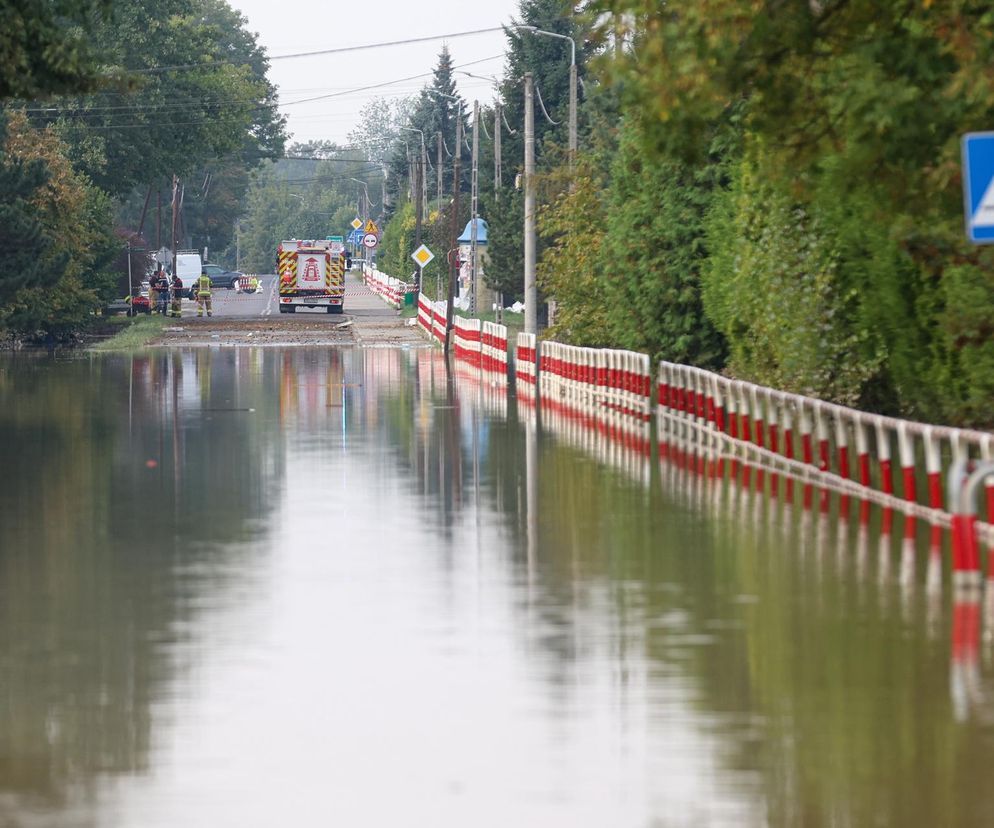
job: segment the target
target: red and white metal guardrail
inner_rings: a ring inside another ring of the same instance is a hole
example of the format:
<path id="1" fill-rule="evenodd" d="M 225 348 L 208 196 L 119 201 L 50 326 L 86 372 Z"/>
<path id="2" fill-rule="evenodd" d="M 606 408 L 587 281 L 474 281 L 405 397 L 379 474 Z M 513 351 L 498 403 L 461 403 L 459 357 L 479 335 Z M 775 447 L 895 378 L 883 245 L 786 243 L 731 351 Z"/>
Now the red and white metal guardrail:
<path id="1" fill-rule="evenodd" d="M 454 352 L 456 357 L 470 362 L 474 365 L 479 365 L 481 356 L 481 344 L 482 324 L 480 319 L 460 317 L 456 316 L 453 321 L 453 328 L 452 332 Z"/>
<path id="2" fill-rule="evenodd" d="M 589 410 L 608 410 L 645 421 L 649 420 L 651 407 L 651 364 L 648 355 L 625 350 L 588 348 L 543 341 L 539 371 L 542 392 Z"/>
<path id="3" fill-rule="evenodd" d="M 481 341 L 481 365 L 484 370 L 490 372 L 506 374 L 508 359 L 508 332 L 506 326 L 491 322 L 485 321 L 482 326 Z"/>
<path id="4" fill-rule="evenodd" d="M 536 334 L 518 333 L 516 339 L 515 362 L 515 369 L 517 380 L 534 386 L 538 380 L 537 344 L 538 346 Z"/>
<path id="5" fill-rule="evenodd" d="M 994 433 L 924 424 L 866 412 L 733 379 L 697 368 L 662 362 L 658 374 L 659 413 L 691 420 L 741 441 L 847 480 L 866 490 L 897 496 L 892 456 L 896 447 L 901 497 L 908 502 L 951 513 L 951 504 L 943 498 L 941 479 L 944 466 L 963 459 L 994 459 Z M 986 482 L 990 515 L 994 515 L 994 478 Z M 925 481 L 915 478 L 918 459 L 924 461 Z"/>
<path id="6" fill-rule="evenodd" d="M 444 342 L 446 328 L 447 310 L 445 301 L 431 302 L 423 293 L 418 295 L 418 326 L 431 338 L 439 342 Z"/>
<path id="7" fill-rule="evenodd" d="M 370 290 L 380 296 L 393 307 L 398 308 L 402 305 L 405 295 L 412 286 L 408 283 L 390 276 L 377 270 L 365 266 L 363 272 L 366 285 Z"/>

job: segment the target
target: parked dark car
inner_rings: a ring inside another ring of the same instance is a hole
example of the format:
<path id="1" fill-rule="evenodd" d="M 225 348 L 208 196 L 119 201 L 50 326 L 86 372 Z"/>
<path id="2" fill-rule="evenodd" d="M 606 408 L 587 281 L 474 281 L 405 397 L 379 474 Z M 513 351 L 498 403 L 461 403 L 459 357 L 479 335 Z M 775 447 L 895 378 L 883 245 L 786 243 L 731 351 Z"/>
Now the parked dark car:
<path id="1" fill-rule="evenodd" d="M 211 288 L 219 288 L 236 289 L 243 274 L 237 271 L 228 271 L 219 265 L 210 263 L 206 263 L 202 266 L 210 279 Z"/>

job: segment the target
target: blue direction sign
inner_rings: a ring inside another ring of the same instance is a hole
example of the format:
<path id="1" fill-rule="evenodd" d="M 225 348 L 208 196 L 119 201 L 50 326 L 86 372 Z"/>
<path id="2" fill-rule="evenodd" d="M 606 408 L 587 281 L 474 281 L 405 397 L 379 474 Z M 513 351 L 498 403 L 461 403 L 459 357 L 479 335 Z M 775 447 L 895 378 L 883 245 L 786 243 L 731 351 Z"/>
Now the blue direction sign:
<path id="1" fill-rule="evenodd" d="M 966 231 L 968 239 L 975 244 L 987 244 L 994 243 L 994 132 L 964 134 L 962 141 L 962 167 Z"/>
<path id="2" fill-rule="evenodd" d="M 362 227 L 352 230 L 349 235 L 348 240 L 352 243 L 357 245 L 362 243 L 364 233 Z"/>

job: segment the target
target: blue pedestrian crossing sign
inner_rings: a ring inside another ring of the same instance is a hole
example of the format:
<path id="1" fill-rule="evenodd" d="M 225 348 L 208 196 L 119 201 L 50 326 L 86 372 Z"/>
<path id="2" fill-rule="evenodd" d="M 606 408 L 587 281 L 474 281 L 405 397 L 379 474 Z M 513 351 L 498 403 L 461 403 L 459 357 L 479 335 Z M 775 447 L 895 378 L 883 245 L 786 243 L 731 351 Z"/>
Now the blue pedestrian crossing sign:
<path id="1" fill-rule="evenodd" d="M 968 239 L 975 244 L 994 244 L 994 132 L 967 133 L 962 139 L 962 168 L 966 230 Z"/>

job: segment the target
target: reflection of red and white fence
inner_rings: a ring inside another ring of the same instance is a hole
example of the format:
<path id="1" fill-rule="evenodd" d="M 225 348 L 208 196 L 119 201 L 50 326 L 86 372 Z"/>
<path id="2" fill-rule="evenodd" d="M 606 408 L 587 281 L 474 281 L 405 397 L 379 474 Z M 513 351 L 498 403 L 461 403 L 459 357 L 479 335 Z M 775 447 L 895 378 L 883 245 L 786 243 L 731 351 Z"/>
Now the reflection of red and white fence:
<path id="1" fill-rule="evenodd" d="M 625 472 L 634 480 L 646 486 L 650 483 L 651 436 L 649 420 L 625 418 L 617 413 L 582 411 L 568 404 L 543 396 L 540 403 L 543 429 L 547 429 L 560 440 L 583 451 L 597 460 Z"/>
<path id="2" fill-rule="evenodd" d="M 732 379 L 697 368 L 663 362 L 660 366 L 658 379 L 659 411 L 663 415 L 690 420 L 733 438 L 790 459 L 797 458 L 805 464 L 857 484 L 867 490 L 897 496 L 891 456 L 896 446 L 900 473 L 900 498 L 931 510 L 952 511 L 942 495 L 943 464 L 969 458 L 994 459 L 994 434 L 918 423 L 865 412 Z M 916 462 L 922 458 L 927 476 L 923 487 L 916 478 Z M 994 477 L 987 486 L 987 499 L 994 516 Z"/>
<path id="3" fill-rule="evenodd" d="M 481 364 L 485 371 L 506 374 L 508 357 L 507 342 L 508 333 L 506 326 L 490 322 L 483 322 L 481 337 Z"/>
<path id="4" fill-rule="evenodd" d="M 363 272 L 366 285 L 370 290 L 380 296 L 393 307 L 398 308 L 403 304 L 404 297 L 410 286 L 407 282 L 389 276 L 375 269 L 365 267 Z"/>

